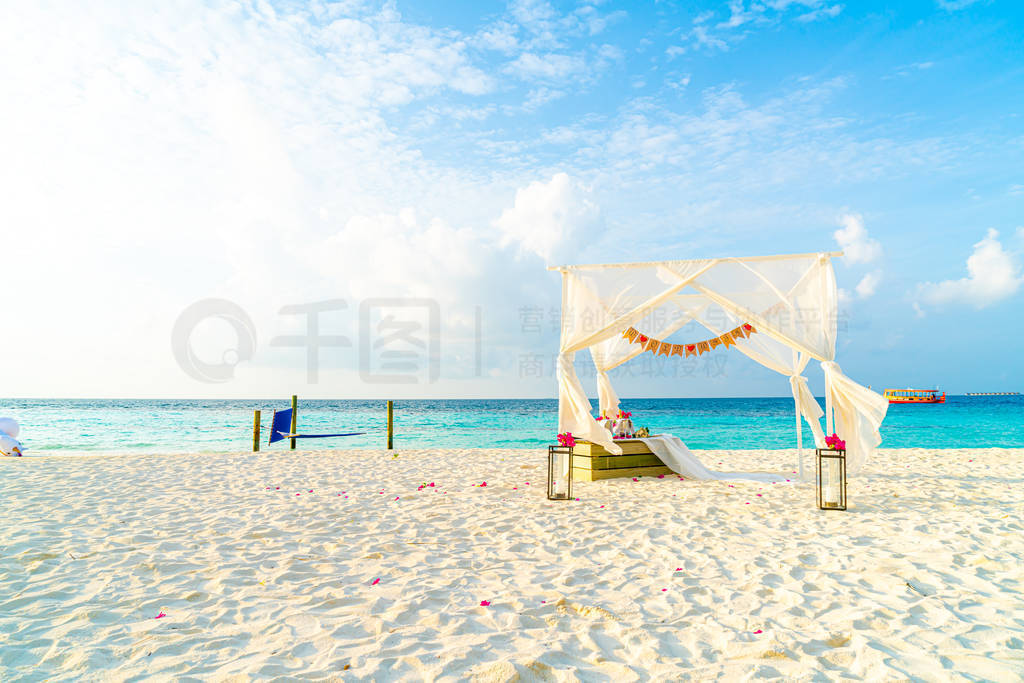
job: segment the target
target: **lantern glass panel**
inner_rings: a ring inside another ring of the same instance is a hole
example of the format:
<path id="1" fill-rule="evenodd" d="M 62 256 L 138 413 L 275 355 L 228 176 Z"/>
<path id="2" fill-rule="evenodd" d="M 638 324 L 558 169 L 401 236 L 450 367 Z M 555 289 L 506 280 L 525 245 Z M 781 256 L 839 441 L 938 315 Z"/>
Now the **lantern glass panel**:
<path id="1" fill-rule="evenodd" d="M 823 458 L 822 465 L 822 502 L 825 507 L 839 507 L 841 502 L 840 464 L 837 458 Z"/>
<path id="2" fill-rule="evenodd" d="M 818 499 L 818 508 L 828 510 L 846 510 L 846 489 L 845 450 L 825 449 L 817 449 Z"/>
<path id="3" fill-rule="evenodd" d="M 567 500 L 572 498 L 572 448 L 550 446 L 548 454 L 548 498 L 552 500 Z"/>

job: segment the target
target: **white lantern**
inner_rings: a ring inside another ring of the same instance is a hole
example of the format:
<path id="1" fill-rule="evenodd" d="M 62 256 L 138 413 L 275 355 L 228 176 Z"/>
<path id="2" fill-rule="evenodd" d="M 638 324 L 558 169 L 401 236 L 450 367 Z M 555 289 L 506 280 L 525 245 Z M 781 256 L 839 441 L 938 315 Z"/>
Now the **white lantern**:
<path id="1" fill-rule="evenodd" d="M 846 491 L 846 449 L 820 448 L 815 450 L 817 455 L 817 480 L 818 508 L 825 510 L 847 510 Z"/>

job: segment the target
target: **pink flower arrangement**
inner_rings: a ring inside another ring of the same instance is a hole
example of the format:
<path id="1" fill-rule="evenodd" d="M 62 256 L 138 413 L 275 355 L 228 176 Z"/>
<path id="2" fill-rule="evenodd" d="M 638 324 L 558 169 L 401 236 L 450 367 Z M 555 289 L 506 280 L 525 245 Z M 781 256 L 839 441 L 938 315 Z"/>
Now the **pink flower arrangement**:
<path id="1" fill-rule="evenodd" d="M 560 446 L 570 448 L 575 446 L 576 442 L 571 432 L 567 432 L 556 435 Z"/>
<path id="2" fill-rule="evenodd" d="M 631 412 L 628 412 L 621 410 L 619 412 L 619 418 L 630 418 L 632 414 Z"/>
<path id="3" fill-rule="evenodd" d="M 834 432 L 831 436 L 826 436 L 825 441 L 826 445 L 833 449 L 842 450 L 846 450 L 846 445 L 845 440 L 840 439 Z"/>

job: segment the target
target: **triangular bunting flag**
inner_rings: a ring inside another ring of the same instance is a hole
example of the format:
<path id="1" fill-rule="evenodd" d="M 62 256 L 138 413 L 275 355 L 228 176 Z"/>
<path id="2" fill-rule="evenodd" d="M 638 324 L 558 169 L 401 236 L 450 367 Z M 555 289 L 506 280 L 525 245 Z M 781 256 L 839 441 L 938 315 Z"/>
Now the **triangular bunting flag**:
<path id="1" fill-rule="evenodd" d="M 748 337 L 757 331 L 750 323 L 745 323 L 715 338 L 690 344 L 671 344 L 654 339 L 642 334 L 634 327 L 627 328 L 621 335 L 630 342 L 641 344 L 643 351 L 649 351 L 657 355 L 671 356 L 676 355 L 683 357 L 696 356 L 709 352 L 721 345 L 729 346 L 734 344 L 737 340 Z"/>

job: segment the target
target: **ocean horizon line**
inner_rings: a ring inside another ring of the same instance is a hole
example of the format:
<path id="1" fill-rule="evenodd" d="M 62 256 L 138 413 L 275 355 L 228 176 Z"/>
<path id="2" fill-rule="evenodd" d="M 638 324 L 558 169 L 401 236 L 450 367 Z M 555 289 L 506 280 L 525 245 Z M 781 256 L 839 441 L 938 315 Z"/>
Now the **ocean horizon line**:
<path id="1" fill-rule="evenodd" d="M 7 401 L 198 401 L 273 401 L 290 400 L 291 394 L 277 397 L 221 397 L 153 396 L 140 397 L 126 396 L 107 397 L 99 396 L 21 396 L 0 397 L 0 402 Z M 509 397 L 495 396 L 473 397 L 335 397 L 305 397 L 300 394 L 298 398 L 302 401 L 397 401 L 558 401 L 557 396 L 532 397 Z M 711 400 L 792 399 L 792 395 L 781 394 L 773 395 L 763 394 L 759 395 L 698 396 L 642 396 L 620 397 L 621 404 L 633 401 L 680 400 Z M 1005 391 L 945 393 L 947 397 L 1005 396 L 1021 395 L 1018 391 L 1009 390 Z M 826 396 L 814 394 L 814 397 L 823 401 Z M 587 396 L 592 401 L 598 400 L 598 396 Z M 906 389 L 899 387 L 892 387 L 896 389 Z"/>

